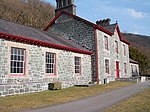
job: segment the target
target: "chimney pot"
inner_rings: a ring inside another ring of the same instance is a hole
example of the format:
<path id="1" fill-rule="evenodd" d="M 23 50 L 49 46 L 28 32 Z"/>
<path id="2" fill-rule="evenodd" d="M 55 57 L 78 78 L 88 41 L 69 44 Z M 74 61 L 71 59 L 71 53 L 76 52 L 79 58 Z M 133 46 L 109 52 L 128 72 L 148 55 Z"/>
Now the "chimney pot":
<path id="1" fill-rule="evenodd" d="M 111 19 L 107 18 L 108 19 L 99 20 L 101 21 L 96 21 L 96 24 L 102 26 L 103 27 L 111 25 L 110 24 Z"/>

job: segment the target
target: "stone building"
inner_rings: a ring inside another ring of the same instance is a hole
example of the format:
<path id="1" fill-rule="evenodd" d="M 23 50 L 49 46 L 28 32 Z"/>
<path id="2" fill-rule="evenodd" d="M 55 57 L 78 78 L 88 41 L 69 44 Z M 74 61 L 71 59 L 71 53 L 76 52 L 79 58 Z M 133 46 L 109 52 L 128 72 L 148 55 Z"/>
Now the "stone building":
<path id="1" fill-rule="evenodd" d="M 93 52 L 91 60 L 92 60 L 92 77 L 91 75 L 92 81 L 100 83 L 106 83 L 110 81 L 114 81 L 116 77 L 117 78 L 122 78 L 131 77 L 130 73 L 129 54 L 129 43 L 122 37 L 118 23 L 112 24 L 110 24 L 110 19 L 102 20 L 96 22 L 96 24 L 90 22 L 78 16 L 76 16 L 76 7 L 73 0 L 56 0 L 57 4 L 57 8 L 55 11 L 56 16 L 44 30 L 50 33 L 53 32 L 58 33 L 64 35 L 63 37 L 74 43 L 75 43 L 84 48 Z"/>
<path id="2" fill-rule="evenodd" d="M 48 83 L 57 82 L 62 82 L 62 88 L 73 86 L 76 84 L 88 84 L 91 80 L 91 54 L 93 53 L 63 38 L 60 38 L 62 35 L 54 33 L 48 33 L 44 31 L 40 31 L 32 28 L 21 25 L 4 20 L 0 20 L 0 96 L 4 96 L 8 95 L 19 94 L 42 91 L 48 89 Z"/>
<path id="3" fill-rule="evenodd" d="M 0 96 L 19 94 L 42 91 L 48 89 L 48 83 L 53 82 L 62 82 L 62 88 L 64 88 L 79 84 L 87 84 L 90 82 L 96 82 L 100 84 L 109 83 L 109 81 L 113 81 L 117 78 L 128 78 L 132 76 L 130 72 L 129 53 L 129 43 L 122 37 L 118 23 L 110 24 L 110 19 L 102 20 L 96 22 L 96 24 L 90 22 L 76 15 L 76 7 L 73 0 L 56 0 L 57 6 L 55 11 L 56 15 L 54 19 L 45 27 L 44 31 L 42 31 L 14 23 L 4 20 L 0 20 L 0 86 Z"/>
<path id="4" fill-rule="evenodd" d="M 130 73 L 132 76 L 133 77 L 139 77 L 139 63 L 138 62 L 133 60 L 134 59 L 130 59 L 130 66 L 131 70 L 130 68 Z"/>

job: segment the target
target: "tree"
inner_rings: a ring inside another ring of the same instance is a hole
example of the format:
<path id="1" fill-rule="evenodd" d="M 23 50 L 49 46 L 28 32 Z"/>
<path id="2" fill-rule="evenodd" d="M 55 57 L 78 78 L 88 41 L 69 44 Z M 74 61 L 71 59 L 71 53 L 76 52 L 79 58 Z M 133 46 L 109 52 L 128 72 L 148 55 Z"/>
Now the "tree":
<path id="1" fill-rule="evenodd" d="M 149 58 L 137 49 L 133 47 L 130 47 L 130 58 L 134 60 L 139 62 L 140 70 L 140 74 L 143 75 L 148 74 L 148 69 L 150 65 L 150 61 L 147 59 Z"/>
<path id="2" fill-rule="evenodd" d="M 44 29 L 47 25 L 54 17 L 54 8 L 51 4 L 46 2 L 43 0 L 0 0 L 0 9 L 1 9 L 0 13 L 0 17 L 1 19 L 5 19 L 10 21 L 17 22 L 17 23 L 33 27 L 37 28 Z"/>

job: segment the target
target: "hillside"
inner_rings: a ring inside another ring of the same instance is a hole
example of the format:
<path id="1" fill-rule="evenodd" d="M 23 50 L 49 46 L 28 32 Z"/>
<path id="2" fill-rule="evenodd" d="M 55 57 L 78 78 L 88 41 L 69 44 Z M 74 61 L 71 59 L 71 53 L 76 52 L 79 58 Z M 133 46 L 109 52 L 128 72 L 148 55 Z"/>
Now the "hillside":
<path id="1" fill-rule="evenodd" d="M 46 2 L 43 0 L 0 0 L 0 19 L 5 19 L 10 21 L 17 22 L 17 23 L 33 27 L 41 29 L 45 28 L 46 25 L 53 19 L 54 15 L 54 8 L 51 4 Z"/>
<path id="2" fill-rule="evenodd" d="M 139 35 L 135 34 L 127 33 L 122 33 L 125 39 L 127 39 L 131 44 L 131 46 L 133 46 L 137 48 L 142 52 L 146 54 L 149 59 L 150 59 L 150 36 Z"/>
<path id="3" fill-rule="evenodd" d="M 139 35 L 135 34 L 127 33 L 122 33 L 125 39 L 129 41 L 131 44 L 131 46 L 137 49 L 145 55 L 146 55 L 148 59 L 148 63 L 149 65 L 145 67 L 146 72 L 145 70 L 144 74 L 149 74 L 150 76 L 150 36 Z"/>

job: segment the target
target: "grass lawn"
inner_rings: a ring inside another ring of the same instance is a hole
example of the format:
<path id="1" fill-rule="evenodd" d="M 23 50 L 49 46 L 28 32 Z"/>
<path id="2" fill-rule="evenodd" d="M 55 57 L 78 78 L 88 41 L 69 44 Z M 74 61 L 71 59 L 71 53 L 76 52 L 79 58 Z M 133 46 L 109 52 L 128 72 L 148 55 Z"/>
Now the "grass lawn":
<path id="1" fill-rule="evenodd" d="M 44 107 L 52 105 L 54 105 L 58 104 L 75 100 L 83 98 L 94 95 L 111 90 L 123 87 L 128 86 L 135 83 L 129 82 L 111 82 L 111 83 L 104 85 L 98 85 L 90 87 L 73 87 L 65 89 L 52 91 L 46 91 L 38 93 L 24 94 L 22 95 L 10 96 L 2 98 L 0 98 L 0 112 L 8 112 L 17 111 L 34 108 Z"/>
<path id="2" fill-rule="evenodd" d="M 140 93 L 137 95 L 128 99 L 127 100 L 120 103 L 116 105 L 111 107 L 111 108 L 105 110 L 104 112 L 150 112 L 150 89 L 145 90 L 144 92 Z"/>

